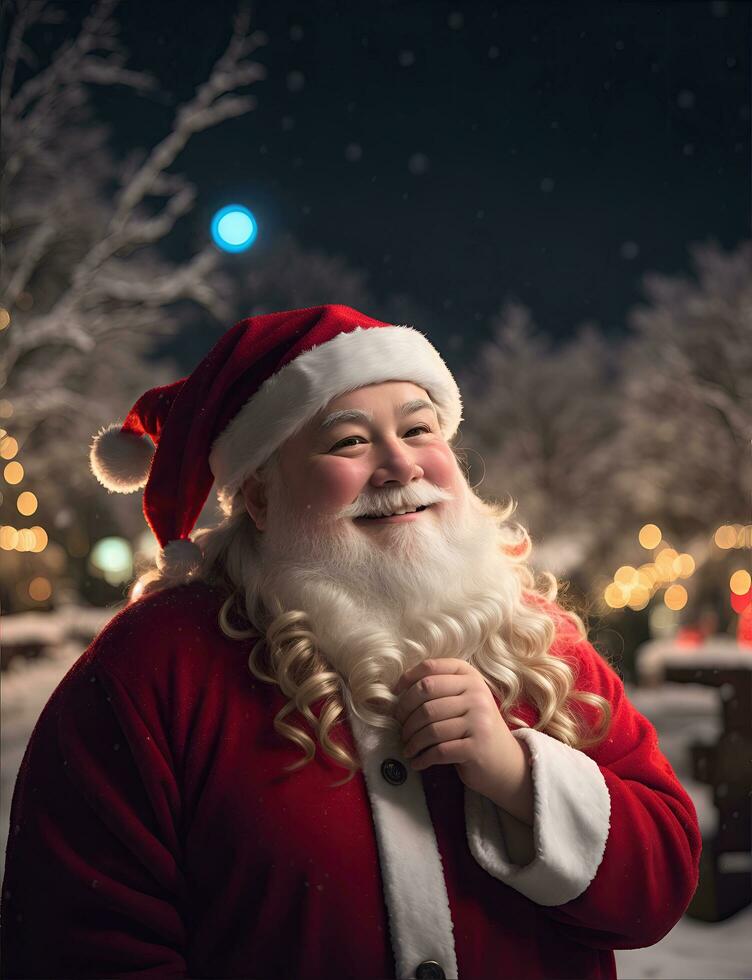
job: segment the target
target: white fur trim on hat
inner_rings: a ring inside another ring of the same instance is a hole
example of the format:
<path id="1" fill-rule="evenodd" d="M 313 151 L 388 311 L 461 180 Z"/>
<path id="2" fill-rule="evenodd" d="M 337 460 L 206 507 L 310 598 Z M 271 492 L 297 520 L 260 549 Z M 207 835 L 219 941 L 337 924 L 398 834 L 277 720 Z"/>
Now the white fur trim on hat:
<path id="1" fill-rule="evenodd" d="M 94 437 L 90 449 L 90 466 L 98 481 L 111 492 L 126 493 L 134 492 L 146 485 L 154 452 L 154 445 L 148 436 L 121 430 L 121 424 L 113 424 L 104 428 Z"/>
<path id="2" fill-rule="evenodd" d="M 456 432 L 462 418 L 461 396 L 454 378 L 438 352 L 423 334 L 408 325 L 357 328 L 300 354 L 266 381 L 214 442 L 208 461 L 221 497 L 231 498 L 248 475 L 259 467 L 283 443 L 298 431 L 335 397 L 365 385 L 389 381 L 410 381 L 425 389 L 436 408 L 442 434 L 449 440 Z"/>

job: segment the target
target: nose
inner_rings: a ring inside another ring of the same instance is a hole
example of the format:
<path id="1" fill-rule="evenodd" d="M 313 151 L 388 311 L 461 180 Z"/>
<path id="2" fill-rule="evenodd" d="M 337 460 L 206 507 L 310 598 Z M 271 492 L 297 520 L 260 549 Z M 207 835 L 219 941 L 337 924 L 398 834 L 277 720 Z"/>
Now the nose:
<path id="1" fill-rule="evenodd" d="M 396 482 L 402 485 L 424 476 L 424 471 L 414 458 L 412 452 L 401 445 L 399 441 L 395 440 L 384 447 L 379 464 L 374 471 L 370 483 L 379 486 L 391 484 Z"/>

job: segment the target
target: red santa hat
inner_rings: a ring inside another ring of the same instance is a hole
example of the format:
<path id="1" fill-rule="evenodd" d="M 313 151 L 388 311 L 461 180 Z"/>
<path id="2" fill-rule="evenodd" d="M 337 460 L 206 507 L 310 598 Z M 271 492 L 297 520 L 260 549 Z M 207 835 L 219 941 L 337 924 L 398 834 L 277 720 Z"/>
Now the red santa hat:
<path id="1" fill-rule="evenodd" d="M 123 423 L 102 428 L 91 443 L 90 462 L 95 476 L 109 491 L 127 493 L 144 488 L 143 507 L 145 516 L 161 547 L 159 565 L 177 571 L 194 567 L 201 553 L 189 537 L 214 482 L 225 509 L 246 478 L 335 397 L 365 385 L 388 381 L 411 381 L 425 389 L 436 409 L 441 431 L 447 441 L 455 434 L 462 418 L 460 390 L 443 359 L 423 334 L 410 326 L 385 324 L 344 305 L 325 305 L 246 318 L 226 332 L 190 376 L 146 392 L 138 399 Z"/>

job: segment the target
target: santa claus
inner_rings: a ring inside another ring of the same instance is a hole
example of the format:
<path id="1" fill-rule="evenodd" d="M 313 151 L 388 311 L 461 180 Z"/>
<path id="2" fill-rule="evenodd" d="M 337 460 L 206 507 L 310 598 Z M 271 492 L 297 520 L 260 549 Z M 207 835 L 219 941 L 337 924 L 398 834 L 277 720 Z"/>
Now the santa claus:
<path id="1" fill-rule="evenodd" d="M 481 499 L 470 486 L 454 443 L 461 418 L 461 396 L 446 364 L 424 335 L 411 327 L 385 324 L 344 306 L 331 305 L 248 318 L 227 333 L 188 378 L 142 395 L 123 423 L 100 432 L 91 448 L 94 473 L 113 492 L 144 488 L 144 513 L 161 546 L 157 566 L 138 577 L 129 606 L 108 624 L 54 692 L 33 732 L 15 789 L 2 902 L 4 977 L 478 978 L 615 977 L 613 949 L 650 945 L 667 933 L 683 913 L 697 885 L 700 839 L 694 807 L 659 748 L 654 728 L 628 701 L 618 676 L 590 645 L 580 619 L 557 604 L 554 577 L 536 580 L 527 564 L 531 541 L 512 517 L 513 507 Z M 191 533 L 214 481 L 225 516 L 218 526 Z"/>

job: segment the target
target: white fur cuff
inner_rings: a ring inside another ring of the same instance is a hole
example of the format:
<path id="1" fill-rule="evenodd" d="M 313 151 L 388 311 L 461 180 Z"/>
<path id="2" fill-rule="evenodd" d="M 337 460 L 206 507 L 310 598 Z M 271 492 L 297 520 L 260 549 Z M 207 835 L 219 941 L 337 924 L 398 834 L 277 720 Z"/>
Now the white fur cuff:
<path id="1" fill-rule="evenodd" d="M 510 854 L 520 853 L 519 841 L 508 848 L 505 836 L 506 821 L 501 818 L 499 810 L 491 800 L 469 789 L 465 791 L 466 832 L 471 853 L 483 869 L 541 906 L 561 906 L 582 894 L 593 879 L 603 858 L 610 825 L 610 797 L 601 770 L 590 757 L 541 732 L 527 727 L 513 731 L 514 736 L 527 742 L 531 755 L 534 790 L 534 821 L 532 832 L 535 857 L 526 865 L 515 864 Z"/>

